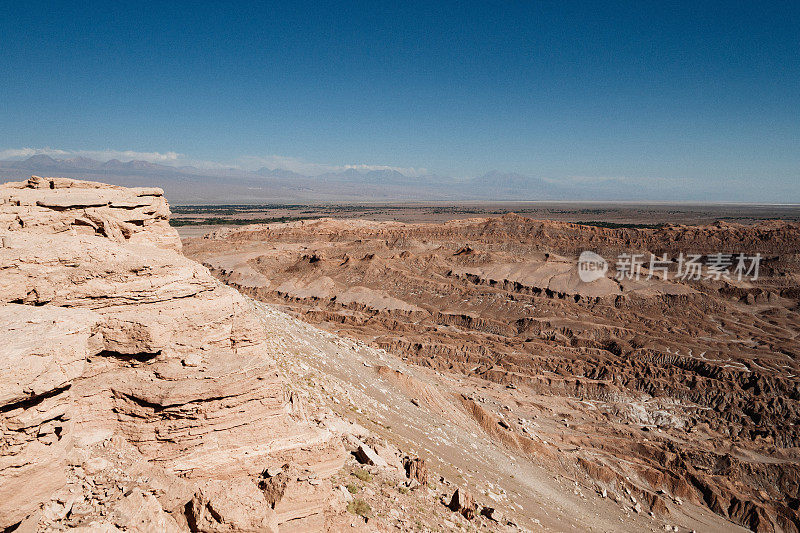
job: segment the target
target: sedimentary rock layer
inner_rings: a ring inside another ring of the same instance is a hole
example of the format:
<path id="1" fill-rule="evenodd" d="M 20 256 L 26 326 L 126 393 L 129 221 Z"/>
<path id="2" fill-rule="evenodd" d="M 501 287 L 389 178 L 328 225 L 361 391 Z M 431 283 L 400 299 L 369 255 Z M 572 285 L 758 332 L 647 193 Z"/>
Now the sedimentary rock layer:
<path id="1" fill-rule="evenodd" d="M 169 209 L 160 189 L 130 189 L 68 179 L 34 177 L 27 181 L 0 185 L 0 367 L 4 373 L 0 391 L 0 529 L 12 526 L 34 513 L 45 513 L 45 520 L 92 519 L 103 505 L 110 510 L 116 503 L 86 496 L 90 509 L 82 516 L 48 507 L 51 495 L 69 484 L 78 495 L 87 488 L 86 471 L 106 471 L 114 465 L 109 449 L 157 471 L 137 481 L 139 487 L 158 496 L 122 494 L 118 497 L 139 499 L 130 506 L 155 507 L 154 513 L 171 513 L 166 521 L 152 514 L 153 523 L 186 528 L 185 506 L 202 482 L 249 482 L 244 491 L 258 492 L 253 479 L 268 466 L 292 462 L 327 477 L 342 464 L 344 451 L 330 432 L 309 423 L 297 399 L 288 391 L 273 359 L 274 349 L 249 302 L 235 290 L 218 283 L 205 268 L 180 254 L 180 238 L 168 224 Z M 294 512 L 291 520 L 311 519 L 321 523 L 327 494 L 320 491 L 294 502 L 309 513 Z M 124 527 L 127 515 L 124 504 L 115 515 Z M 163 490 L 149 484 L 155 477 L 171 490 Z M 282 519 L 278 516 L 258 518 L 274 525 Z M 213 491 L 207 488 L 198 498 L 208 498 Z"/>
<path id="2" fill-rule="evenodd" d="M 458 220 L 436 225 L 328 219 L 221 229 L 184 243 L 187 254 L 208 266 L 216 276 L 253 297 L 281 305 L 307 320 L 363 340 L 421 365 L 509 385 L 509 402 L 533 408 L 536 395 L 559 396 L 581 422 L 577 429 L 565 419 L 555 438 L 569 446 L 579 446 L 580 468 L 599 479 L 637 480 L 638 496 L 655 514 L 664 512 L 668 498 L 690 499 L 739 524 L 761 531 L 797 531 L 800 478 L 800 394 L 798 286 L 800 279 L 800 224 L 773 220 L 747 225 L 721 222 L 702 226 L 668 225 L 658 229 L 603 228 L 509 216 Z M 680 279 L 676 260 L 682 255 L 702 254 L 704 270 L 717 253 L 760 257 L 759 278 L 731 276 Z M 466 410 L 491 434 L 516 449 L 532 430 L 528 425 L 496 418 L 470 399 L 463 400 Z M 579 279 L 577 256 L 587 249 L 609 260 L 609 271 L 590 283 Z M 639 279 L 622 275 L 614 262 L 620 254 L 641 254 L 645 261 Z M 671 258 L 665 272 L 647 269 L 650 255 Z"/>

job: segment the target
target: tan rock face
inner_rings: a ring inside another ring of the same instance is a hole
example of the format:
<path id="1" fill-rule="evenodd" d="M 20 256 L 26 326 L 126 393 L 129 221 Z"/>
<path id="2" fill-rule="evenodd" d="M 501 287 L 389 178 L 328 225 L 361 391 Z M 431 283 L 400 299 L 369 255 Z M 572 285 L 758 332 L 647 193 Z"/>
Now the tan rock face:
<path id="1" fill-rule="evenodd" d="M 4 378 L 0 386 L 0 528 L 12 526 L 41 507 L 72 474 L 101 470 L 88 456 L 111 439 L 120 439 L 167 476 L 178 474 L 189 480 L 249 480 L 271 464 L 295 461 L 325 477 L 343 463 L 343 451 L 328 431 L 310 425 L 278 372 L 271 354 L 275 351 L 249 302 L 234 290 L 218 283 L 205 268 L 181 255 L 178 235 L 168 224 L 169 211 L 160 189 L 130 189 L 68 179 L 34 177 L 27 181 L 0 186 L 0 365 Z M 108 509 L 123 528 L 159 524 L 177 528 L 187 502 L 161 491 L 156 499 L 142 491 L 129 494 Z M 238 516 L 234 504 L 213 502 L 225 508 L 226 516 Z M 87 509 L 81 523 L 97 518 Z M 147 492 L 147 481 L 136 481 Z M 180 517 L 161 516 L 165 510 Z"/>
<path id="2" fill-rule="evenodd" d="M 251 481 L 228 482 L 212 481 L 196 493 L 190 504 L 189 520 L 192 530 L 206 533 L 239 532 L 253 532 L 274 533 L 278 531 L 278 519 L 262 493 Z"/>
<path id="3" fill-rule="evenodd" d="M 153 188 L 128 188 L 63 178 L 43 178 L 35 176 L 28 181 L 4 184 L 0 193 L 0 201 L 3 207 L 0 217 L 0 229 L 8 231 L 21 230 L 29 232 L 49 234 L 67 233 L 71 234 L 100 235 L 116 242 L 135 242 L 157 247 L 180 250 L 180 239 L 168 224 L 169 209 L 161 189 Z"/>
<path id="4" fill-rule="evenodd" d="M 21 520 L 34 508 L 34 504 L 49 498 L 49 494 L 66 482 L 66 458 L 73 432 L 74 400 L 70 385 L 84 372 L 87 354 L 98 351 L 97 327 L 100 317 L 91 311 L 9 304 L 0 306 L 0 371 L 3 377 L 0 387 L 0 428 L 2 432 L 0 463 L 0 527 L 6 527 Z"/>

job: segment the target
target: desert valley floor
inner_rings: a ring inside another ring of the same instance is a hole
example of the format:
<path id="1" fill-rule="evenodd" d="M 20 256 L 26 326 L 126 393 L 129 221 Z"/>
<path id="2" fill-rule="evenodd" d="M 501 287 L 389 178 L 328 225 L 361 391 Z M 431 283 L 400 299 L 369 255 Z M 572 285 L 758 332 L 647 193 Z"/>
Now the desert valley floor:
<path id="1" fill-rule="evenodd" d="M 335 376 L 342 387 L 367 401 L 355 401 L 359 423 L 430 460 L 449 480 L 457 480 L 526 527 L 553 530 L 664 530 L 731 531 L 739 527 L 760 531 L 797 531 L 800 472 L 798 391 L 800 235 L 798 206 L 664 206 L 547 204 L 475 205 L 350 206 L 180 207 L 175 220 L 229 225 L 179 226 L 186 255 L 204 264 L 215 276 L 244 294 L 306 322 L 374 349 L 379 358 L 359 363 L 331 355 L 310 362 L 306 376 Z M 732 278 L 679 280 L 674 260 L 665 275 L 643 269 L 641 279 L 614 279 L 613 259 L 627 252 L 676 258 L 682 253 L 763 255 L 758 280 Z M 613 267 L 600 279 L 584 284 L 576 273 L 577 256 L 588 249 L 607 258 Z M 259 219 L 289 221 L 240 226 Z"/>

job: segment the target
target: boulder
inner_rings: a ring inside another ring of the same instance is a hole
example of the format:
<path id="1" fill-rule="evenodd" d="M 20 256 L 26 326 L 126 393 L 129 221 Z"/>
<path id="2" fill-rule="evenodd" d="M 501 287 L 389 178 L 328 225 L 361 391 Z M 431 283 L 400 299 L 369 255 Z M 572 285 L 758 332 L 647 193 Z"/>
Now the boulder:
<path id="1" fill-rule="evenodd" d="M 209 482 L 197 492 L 188 506 L 187 513 L 189 524 L 193 531 L 207 533 L 240 532 L 278 533 L 278 518 L 256 485 L 247 479 L 222 482 L 217 480 Z"/>
<path id="2" fill-rule="evenodd" d="M 463 516 L 468 520 L 472 520 L 476 516 L 477 510 L 477 506 L 473 498 L 470 493 L 463 489 L 459 488 L 454 493 L 448 506 L 452 511 L 460 513 Z"/>
<path id="3" fill-rule="evenodd" d="M 145 493 L 136 487 L 115 504 L 109 516 L 111 522 L 122 529 L 132 531 L 157 531 L 165 533 L 180 533 L 181 529 L 175 519 L 165 512 L 156 498 L 151 494 Z"/>
<path id="4" fill-rule="evenodd" d="M 485 517 L 495 522 L 503 522 L 504 518 L 502 514 L 496 509 L 492 507 L 485 506 L 480 508 L 480 515 Z"/>
<path id="5" fill-rule="evenodd" d="M 403 462 L 404 469 L 408 478 L 416 481 L 423 485 L 428 482 L 428 471 L 425 459 L 406 457 Z"/>
<path id="6" fill-rule="evenodd" d="M 360 463 L 384 468 L 388 466 L 387 462 L 371 447 L 356 437 L 348 434 L 348 440 L 354 445 L 355 449 L 354 454 L 356 458 Z"/>

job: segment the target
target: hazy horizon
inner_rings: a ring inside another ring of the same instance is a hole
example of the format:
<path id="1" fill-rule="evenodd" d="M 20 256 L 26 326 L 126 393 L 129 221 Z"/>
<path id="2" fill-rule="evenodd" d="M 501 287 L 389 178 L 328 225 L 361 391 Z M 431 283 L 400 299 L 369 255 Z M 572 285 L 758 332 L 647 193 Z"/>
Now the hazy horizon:
<path id="1" fill-rule="evenodd" d="M 695 204 L 796 205 L 782 190 L 761 189 L 759 184 L 719 191 L 713 187 L 687 186 L 687 180 L 663 180 L 650 184 L 617 178 L 562 180 L 548 180 L 532 176 L 494 171 L 476 177 L 462 178 L 432 174 L 404 173 L 397 169 L 377 168 L 355 168 L 333 169 L 321 174 L 305 175 L 290 171 L 265 167 L 252 171 L 231 167 L 170 166 L 143 160 L 120 159 L 98 160 L 84 156 L 68 157 L 64 154 L 39 154 L 28 157 L 0 160 L 0 181 L 23 179 L 30 175 L 57 176 L 102 181 L 123 186 L 155 186 L 163 188 L 173 204 L 264 204 L 273 203 L 294 204 L 424 202 L 459 203 L 526 202 Z"/>

